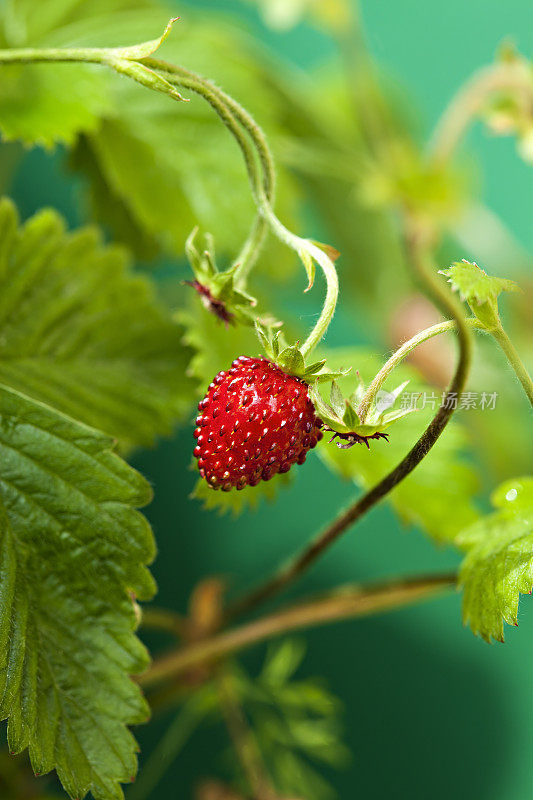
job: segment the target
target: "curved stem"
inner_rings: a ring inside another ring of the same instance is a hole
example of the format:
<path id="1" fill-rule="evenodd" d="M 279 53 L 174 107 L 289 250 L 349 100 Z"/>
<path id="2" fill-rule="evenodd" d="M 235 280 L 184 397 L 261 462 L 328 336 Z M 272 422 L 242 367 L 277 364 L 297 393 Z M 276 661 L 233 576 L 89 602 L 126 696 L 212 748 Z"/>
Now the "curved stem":
<path id="1" fill-rule="evenodd" d="M 316 261 L 322 269 L 326 282 L 326 296 L 322 311 L 313 329 L 303 344 L 300 349 L 304 358 L 308 357 L 324 336 L 334 314 L 338 297 L 339 287 L 337 272 L 332 261 L 323 250 L 309 240 L 299 237 L 288 230 L 275 215 L 268 203 L 262 201 L 261 208 L 262 212 L 276 236 L 297 252 L 305 263 L 310 259 Z M 310 278 L 309 288 L 313 284 Z"/>
<path id="2" fill-rule="evenodd" d="M 361 400 L 358 410 L 358 415 L 363 422 L 376 395 L 395 368 L 417 347 L 432 338 L 438 335 L 456 330 L 456 324 L 452 319 L 434 325 L 418 333 L 398 348 L 379 371 L 368 387 Z M 483 324 L 475 317 L 470 317 L 464 321 L 474 329 L 485 330 Z"/>
<path id="3" fill-rule="evenodd" d="M 93 63 L 109 67 L 120 73 L 128 76 L 148 87 L 165 93 L 177 100 L 184 100 L 171 81 L 155 70 L 161 65 L 161 72 L 173 76 L 175 71 L 180 77 L 179 85 L 196 92 L 209 102 L 236 140 L 243 154 L 253 193 L 258 193 L 261 183 L 254 150 L 241 127 L 241 123 L 255 142 L 264 172 L 263 189 L 267 198 L 272 201 L 274 196 L 275 176 L 273 161 L 261 131 L 250 116 L 234 101 L 207 81 L 182 68 L 178 68 L 148 57 L 138 61 L 117 56 L 118 51 L 96 48 L 33 49 L 0 50 L 0 64 L 21 64 L 42 62 Z M 251 231 L 237 259 L 239 264 L 236 280 L 241 285 L 258 254 L 266 232 L 266 225 L 262 215 L 258 214 Z M 239 110 L 240 124 L 234 115 Z"/>
<path id="4" fill-rule="evenodd" d="M 314 328 L 300 349 L 304 357 L 308 356 L 324 335 L 334 314 L 339 291 L 337 274 L 334 264 L 324 251 L 309 240 L 295 235 L 282 224 L 273 211 L 272 200 L 275 179 L 272 156 L 264 133 L 249 113 L 232 98 L 210 82 L 181 67 L 151 58 L 142 61 L 149 66 L 162 72 L 180 86 L 197 91 L 208 100 L 219 114 L 224 106 L 224 118 L 227 114 L 228 107 L 251 137 L 262 164 L 265 178 L 262 186 L 252 179 L 252 187 L 260 215 L 278 238 L 297 253 L 305 264 L 314 261 L 319 264 L 325 276 L 327 288 L 323 309 Z M 253 231 L 251 245 L 245 243 L 245 248 L 254 247 Z M 257 235 L 261 235 L 261 226 L 257 227 Z M 235 136 L 233 126 L 228 126 Z"/>
<path id="5" fill-rule="evenodd" d="M 147 58 L 142 62 L 162 73 L 170 80 L 197 92 L 209 100 L 218 113 L 222 103 L 248 134 L 255 146 L 263 171 L 263 190 L 269 205 L 274 203 L 276 179 L 274 160 L 264 133 L 249 113 L 234 99 L 210 81 L 178 65 L 174 65 L 159 59 Z M 259 212 L 248 237 L 235 261 L 236 266 L 235 277 L 236 283 L 242 286 L 258 255 L 268 227 L 263 215 Z M 253 192 L 256 197 L 260 182 L 257 174 L 249 172 Z M 243 144 L 240 132 L 237 139 L 248 165 L 251 149 Z M 210 101 L 213 96 L 217 98 L 217 105 Z M 229 130 L 235 136 L 235 131 L 232 125 Z"/>
<path id="6" fill-rule="evenodd" d="M 288 606 L 264 617 L 228 631 L 223 631 L 207 639 L 173 651 L 157 659 L 146 672 L 138 677 L 139 683 L 145 687 L 154 685 L 168 678 L 173 678 L 207 661 L 227 656 L 262 641 L 294 631 L 345 619 L 361 617 L 406 606 L 425 599 L 456 585 L 456 574 L 446 574 L 390 581 L 370 586 L 346 586 L 324 595 Z"/>
<path id="7" fill-rule="evenodd" d="M 429 145 L 429 156 L 435 163 L 443 163 L 449 160 L 472 120 L 482 109 L 490 95 L 497 91 L 514 90 L 524 94 L 524 100 L 529 110 L 533 97 L 533 81 L 529 66 L 519 60 L 514 62 L 502 62 L 485 68 L 476 73 L 453 98 L 437 125 Z"/>
<path id="8" fill-rule="evenodd" d="M 311 279 L 313 259 L 322 269 L 326 279 L 327 289 L 324 307 L 315 327 L 301 349 L 304 355 L 308 355 L 324 335 L 335 310 L 338 293 L 338 281 L 335 266 L 325 252 L 308 240 L 292 234 L 277 218 L 272 208 L 275 183 L 275 174 L 272 156 L 263 132 L 252 117 L 232 98 L 210 82 L 186 69 L 149 57 L 136 59 L 119 55 L 125 51 L 90 48 L 0 50 L 0 63 L 71 62 L 85 62 L 105 65 L 130 77 L 148 87 L 167 94 L 175 99 L 183 100 L 174 85 L 187 88 L 201 95 L 214 109 L 239 144 L 244 157 L 259 215 L 239 256 L 241 260 L 237 271 L 236 280 L 241 285 L 264 239 L 265 223 L 270 227 L 280 240 L 296 251 L 302 260 Z M 263 182 L 259 177 L 256 160 L 256 151 L 263 169 Z M 246 133 L 251 137 L 255 150 L 247 139 Z"/>
<path id="9" fill-rule="evenodd" d="M 521 359 L 510 338 L 501 325 L 488 331 L 495 339 L 505 354 L 509 363 L 523 387 L 526 395 L 533 407 L 533 381 Z"/>
<path id="10" fill-rule="evenodd" d="M 398 465 L 377 484 L 343 512 L 287 564 L 283 566 L 270 578 L 246 596 L 229 607 L 227 614 L 229 618 L 249 611 L 281 591 L 298 578 L 321 556 L 323 552 L 415 469 L 439 438 L 454 412 L 454 403 L 448 400 L 458 396 L 464 388 L 469 370 L 471 358 L 471 333 L 464 316 L 462 306 L 437 277 L 427 250 L 427 231 L 419 227 L 414 220 L 406 219 L 406 242 L 414 268 L 440 307 L 448 311 L 456 322 L 460 352 L 456 370 L 443 402 L 436 414 L 420 438 Z"/>

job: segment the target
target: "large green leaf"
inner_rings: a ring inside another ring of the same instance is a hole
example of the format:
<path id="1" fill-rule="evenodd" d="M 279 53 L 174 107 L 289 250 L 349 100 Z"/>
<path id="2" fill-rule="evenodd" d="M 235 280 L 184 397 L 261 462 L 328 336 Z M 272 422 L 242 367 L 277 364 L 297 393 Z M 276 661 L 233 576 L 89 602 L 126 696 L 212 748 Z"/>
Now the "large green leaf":
<path id="1" fill-rule="evenodd" d="M 413 472 L 387 496 L 391 504 L 406 523 L 418 525 L 437 540 L 450 541 L 464 527 L 479 516 L 472 498 L 478 486 L 474 468 L 465 461 L 464 452 L 467 442 L 464 430 L 452 421 L 430 452 Z M 348 450 L 340 450 L 325 436 L 317 450 L 327 466 L 366 490 L 374 485 L 402 460 L 420 436 L 440 403 L 441 392 L 421 383 L 415 372 L 403 366 L 396 370 L 384 388 L 390 390 L 399 382 L 410 379 L 408 394 L 426 393 L 426 409 L 407 415 L 391 429 L 390 442 L 372 441 L 370 449 L 357 445 Z M 328 365 L 333 368 L 353 366 L 353 373 L 340 381 L 345 393 L 352 391 L 356 382 L 355 370 L 359 370 L 365 383 L 369 383 L 381 366 L 379 359 L 363 350 L 331 350 L 327 354 Z"/>
<path id="2" fill-rule="evenodd" d="M 96 800 L 118 800 L 123 797 L 119 783 L 131 780 L 136 772 L 136 744 L 126 725 L 145 721 L 149 712 L 139 689 L 129 676 L 145 669 L 148 654 L 134 634 L 137 622 L 132 596 L 149 599 L 155 588 L 146 566 L 154 557 L 154 542 L 145 518 L 133 509 L 150 501 L 151 491 L 144 479 L 110 451 L 114 440 L 0 384 L 0 717 L 8 720 L 9 749 L 16 753 L 28 748 L 35 773 L 44 774 L 55 768 L 70 797 L 81 798 L 90 790 Z"/>
<path id="3" fill-rule="evenodd" d="M 170 433 L 177 418 L 189 409 L 194 396 L 193 383 L 184 375 L 188 354 L 181 342 L 182 330 L 155 301 L 150 282 L 145 278 L 131 274 L 125 253 L 116 248 L 103 246 L 96 230 L 89 228 L 68 234 L 58 213 L 45 209 L 20 228 L 13 204 L 4 199 L 0 206 L 0 381 L 77 419 L 115 436 L 127 445 L 150 444 L 156 435 Z"/>
<path id="4" fill-rule="evenodd" d="M 498 487 L 492 498 L 496 511 L 482 518 L 459 534 L 457 543 L 468 551 L 461 569 L 460 580 L 464 588 L 463 614 L 465 623 L 469 624 L 474 632 L 488 641 L 493 637 L 503 642 L 503 621 L 516 626 L 520 593 L 531 593 L 533 585 L 533 478 L 525 477 L 507 481 Z"/>
<path id="5" fill-rule="evenodd" d="M 58 142 L 73 144 L 79 133 L 93 131 L 98 127 L 100 118 L 111 109 L 111 99 L 108 89 L 107 77 L 101 68 L 87 65 L 56 64 L 52 65 L 3 65 L 0 69 L 0 132 L 5 140 L 18 139 L 29 145 L 38 144 L 49 147 Z M 47 0 L 39 5 L 37 14 L 35 3 L 30 0 L 19 0 L 0 4 L 0 47 L 5 48 L 61 46 L 76 45 L 77 32 L 69 27 L 78 19 L 85 19 L 87 23 L 98 19 L 99 27 L 113 25 L 113 16 L 129 7 L 148 8 L 154 4 L 148 0 L 134 0 L 133 4 L 124 0 L 111 0 L 107 2 L 88 0 Z"/>

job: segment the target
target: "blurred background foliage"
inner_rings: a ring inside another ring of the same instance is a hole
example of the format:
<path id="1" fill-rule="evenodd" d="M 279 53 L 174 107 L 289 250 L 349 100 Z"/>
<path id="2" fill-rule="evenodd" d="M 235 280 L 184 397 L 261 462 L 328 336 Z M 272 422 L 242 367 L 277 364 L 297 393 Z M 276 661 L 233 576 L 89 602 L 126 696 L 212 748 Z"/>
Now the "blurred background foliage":
<path id="1" fill-rule="evenodd" d="M 532 172 L 513 142 L 476 125 L 452 167 L 428 170 L 421 155 L 427 138 L 449 99 L 474 70 L 491 61 L 506 36 L 527 55 L 533 48 L 532 10 L 526 0 L 438 3 L 401 0 L 393 4 L 331 0 L 201 0 L 180 3 L 151 0 L 41 0 L 37 14 L 35 0 L 0 0 L 0 46 L 123 45 L 158 36 L 172 12 L 182 15 L 160 55 L 210 77 L 250 110 L 267 132 L 278 166 L 277 212 L 286 225 L 340 249 L 341 303 L 326 343 L 329 364 L 354 366 L 369 381 L 393 346 L 440 317 L 414 288 L 406 265 L 395 209 L 401 201 L 426 216 L 439 227 L 439 266 L 464 257 L 520 283 L 526 294 L 503 300 L 509 331 L 527 363 L 533 359 L 531 300 L 533 285 Z M 192 360 L 179 409 L 185 424 L 153 450 L 136 450 L 131 459 L 155 486 L 155 499 L 148 511 L 161 551 L 154 570 L 160 589 L 158 604 L 182 612 L 194 587 L 207 573 L 224 575 L 232 592 L 243 589 L 289 554 L 354 495 L 357 486 L 369 486 L 399 459 L 427 421 L 429 410 L 409 418 L 395 429 L 390 445 L 342 452 L 324 445 L 294 477 L 228 497 L 231 514 L 220 517 L 189 496 L 196 479 L 190 468 L 192 416 L 196 394 L 239 353 L 258 351 L 254 335 L 245 329 L 222 329 L 181 281 L 190 275 L 183 256 L 184 242 L 194 224 L 214 235 L 220 264 L 231 263 L 248 231 L 254 212 L 240 152 L 214 114 L 199 97 L 180 105 L 89 66 L 2 67 L 0 87 L 0 191 L 15 199 L 24 219 L 46 204 L 58 208 L 72 225 L 99 222 L 109 239 L 130 249 L 138 269 L 156 280 L 161 301 L 176 310 Z M 489 647 L 462 628 L 458 595 L 384 617 L 345 623 L 308 633 L 305 661 L 300 643 L 286 642 L 266 654 L 258 647 L 232 672 L 233 687 L 253 724 L 269 770 L 286 797 L 445 798 L 451 796 L 519 800 L 530 795 L 533 703 L 530 600 L 521 600 L 521 630 L 508 635 L 507 645 Z M 498 482 L 530 470 L 533 436 L 522 394 L 492 343 L 479 338 L 470 389 L 499 394 L 495 410 L 463 410 L 430 456 L 390 499 L 343 539 L 302 582 L 299 590 L 318 590 L 341 582 L 455 568 L 460 558 L 446 543 L 487 505 L 487 496 Z M 157 712 L 150 727 L 138 731 L 146 773 L 127 793 L 131 800 L 195 797 L 199 800 L 232 800 L 242 791 L 216 705 L 207 688 L 195 706 Z M 253 275 L 251 288 L 296 338 L 309 328 L 319 310 L 321 285 L 303 297 L 304 276 L 292 253 L 270 238 Z M 409 391 L 442 391 L 453 364 L 453 344 L 440 339 L 426 345 L 393 380 L 411 379 Z M 1 761 L 7 799 L 47 797 L 53 782 L 42 787 Z M 249 508 L 262 494 L 276 496 L 275 506 L 261 501 L 259 513 Z M 205 506 L 219 506 L 219 495 L 202 493 Z M 156 649 L 164 644 L 155 634 L 146 639 Z M 443 544 L 437 549 L 424 532 Z"/>

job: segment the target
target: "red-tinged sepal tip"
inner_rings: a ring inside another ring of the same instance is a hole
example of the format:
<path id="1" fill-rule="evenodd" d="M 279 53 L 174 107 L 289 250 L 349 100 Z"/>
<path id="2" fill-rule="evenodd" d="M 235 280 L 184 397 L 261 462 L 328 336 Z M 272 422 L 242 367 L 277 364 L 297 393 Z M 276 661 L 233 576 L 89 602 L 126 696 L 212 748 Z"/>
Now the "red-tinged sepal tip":
<path id="1" fill-rule="evenodd" d="M 216 261 L 213 237 L 209 234 L 205 234 L 205 246 L 200 251 L 196 246 L 196 239 L 199 228 L 195 228 L 187 240 L 185 247 L 186 253 L 194 275 L 194 280 L 184 282 L 197 292 L 205 308 L 226 325 L 241 323 L 252 326 L 256 315 L 251 311 L 258 304 L 255 299 L 236 286 L 235 282 L 239 264 L 235 264 L 223 271 L 219 271 Z"/>
<path id="2" fill-rule="evenodd" d="M 337 447 L 341 449 L 348 449 L 357 444 L 364 444 L 370 450 L 369 440 L 376 439 L 383 439 L 389 442 L 389 435 L 382 432 L 377 432 L 371 435 L 363 436 L 353 432 L 347 433 L 341 433 L 335 432 L 333 436 L 329 440 L 330 443 L 337 439 L 339 439 L 336 443 Z"/>
<path id="3" fill-rule="evenodd" d="M 194 289 L 200 297 L 205 308 L 227 326 L 233 322 L 235 315 L 231 313 L 223 302 L 215 297 L 208 286 L 200 283 L 198 280 L 188 281 L 184 281 L 184 283 Z"/>

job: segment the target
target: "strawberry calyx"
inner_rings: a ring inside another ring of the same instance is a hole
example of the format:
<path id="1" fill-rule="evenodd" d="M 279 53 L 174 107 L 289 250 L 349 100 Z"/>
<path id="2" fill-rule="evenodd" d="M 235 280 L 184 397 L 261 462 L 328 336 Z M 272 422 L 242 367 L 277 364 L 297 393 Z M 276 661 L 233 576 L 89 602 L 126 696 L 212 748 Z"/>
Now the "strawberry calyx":
<path id="1" fill-rule="evenodd" d="M 263 324 L 256 320 L 255 327 L 267 358 L 288 374 L 298 378 L 308 384 L 327 382 L 346 375 L 350 372 L 351 368 L 332 371 L 326 365 L 326 358 L 307 365 L 298 342 L 289 346 L 284 342 L 283 335 L 278 323 L 267 325 Z"/>
<path id="2" fill-rule="evenodd" d="M 310 397 L 323 424 L 323 430 L 333 432 L 330 442 L 335 440 L 338 447 L 345 450 L 356 444 L 364 444 L 369 449 L 369 439 L 384 439 L 388 442 L 388 434 L 383 432 L 395 422 L 417 409 L 413 407 L 389 411 L 409 382 L 402 383 L 391 392 L 380 391 L 363 417 L 361 410 L 361 403 L 365 390 L 364 384 L 359 379 L 359 384 L 349 398 L 344 397 L 336 381 L 332 380 L 330 391 L 330 403 L 325 402 L 317 386 L 311 386 L 309 390 Z"/>
<path id="3" fill-rule="evenodd" d="M 336 442 L 338 448 L 343 449 L 348 449 L 357 444 L 364 444 L 370 450 L 369 439 L 384 439 L 388 442 L 390 435 L 382 432 L 377 432 L 371 435 L 364 436 L 356 433 L 355 432 L 345 433 L 334 432 L 334 435 L 329 440 L 329 444 L 338 438 L 340 441 Z M 332 431 L 329 427 L 324 425 L 322 429 Z"/>
<path id="4" fill-rule="evenodd" d="M 227 326 L 240 323 L 250 326 L 254 324 L 256 315 L 253 310 L 257 304 L 257 300 L 235 286 L 235 275 L 238 268 L 237 263 L 225 270 L 221 271 L 216 264 L 214 242 L 213 237 L 209 234 L 204 234 L 205 246 L 201 251 L 195 246 L 199 228 L 195 228 L 188 238 L 185 247 L 186 254 L 194 275 L 194 280 L 184 282 L 193 288 L 199 295 L 205 308 Z"/>

